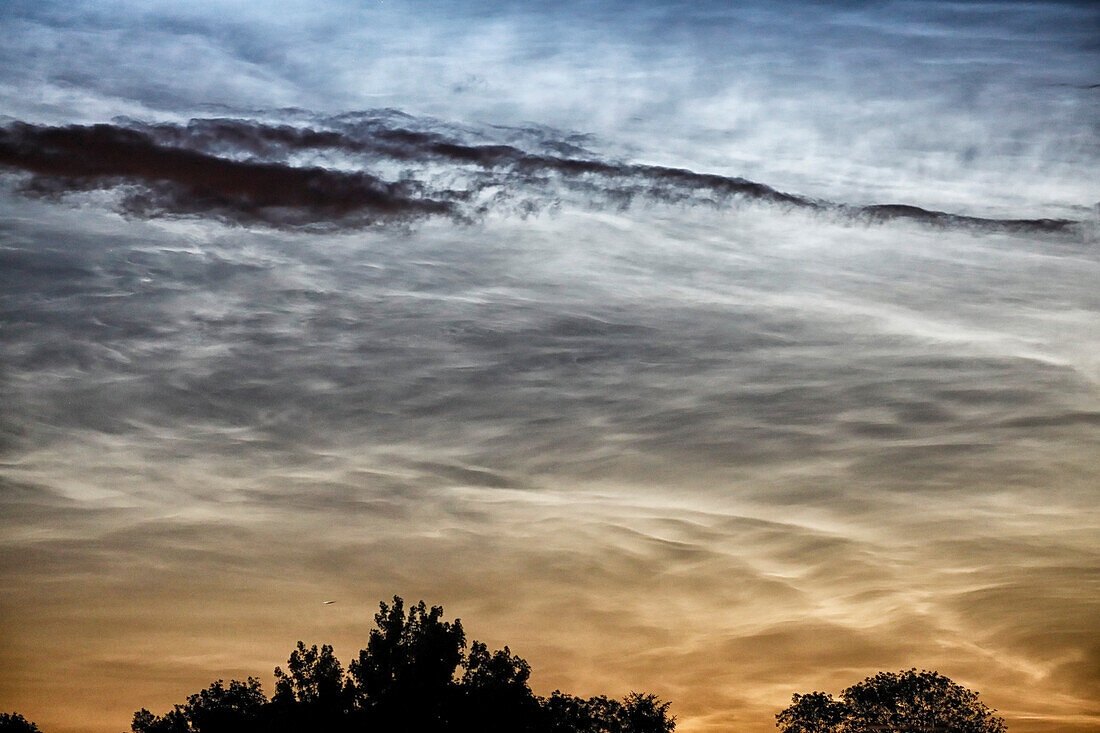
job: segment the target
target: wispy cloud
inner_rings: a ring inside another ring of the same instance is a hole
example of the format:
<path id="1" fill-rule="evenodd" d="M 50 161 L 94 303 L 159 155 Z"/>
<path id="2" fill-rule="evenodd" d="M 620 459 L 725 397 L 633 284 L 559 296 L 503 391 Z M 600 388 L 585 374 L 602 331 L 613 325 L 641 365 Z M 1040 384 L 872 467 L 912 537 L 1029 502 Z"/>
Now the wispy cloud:
<path id="1" fill-rule="evenodd" d="M 269 673 L 297 640 L 334 643 L 345 662 L 362 644 L 378 600 L 394 593 L 443 605 L 476 636 L 531 660 L 536 690 L 621 694 L 643 688 L 672 699 L 683 731 L 769 731 L 792 691 L 838 690 L 879 669 L 933 667 L 981 693 L 1021 733 L 1096 729 L 1097 474 L 1100 361 L 1095 172 L 1099 160 L 1095 2 L 459 2 L 431 0 L 250 3 L 233 0 L 11 0 L 0 12 L 0 579 L 0 699 L 56 733 L 121 731 L 137 707 L 164 709 L 215 678 Z"/>
<path id="2" fill-rule="evenodd" d="M 539 688 L 592 693 L 652 689 L 676 701 L 686 729 L 737 725 L 764 730 L 794 690 L 841 688 L 878 668 L 932 666 L 976 689 L 1015 718 L 1087 709 L 1090 615 L 1097 361 L 1093 343 L 1097 268 L 1088 236 L 890 222 L 879 226 L 788 204 L 592 206 L 563 186 L 556 214 L 536 217 L 488 216 L 457 227 L 449 216 L 422 218 L 415 225 L 329 230 L 288 226 L 230 227 L 203 217 L 121 219 L 94 201 L 64 207 L 40 198 L 6 197 L 1 272 L 5 575 L 20 592 L 4 601 L 12 700 L 51 682 L 60 658 L 77 677 L 104 668 L 131 694 L 105 704 L 74 687 L 64 692 L 73 716 L 121 725 L 136 706 L 165 706 L 213 677 L 267 672 L 298 638 L 336 643 L 345 658 L 357 649 L 376 601 L 396 592 L 442 603 L 479 635 L 530 658 Z M 494 168 L 432 159 L 411 166 L 431 181 L 494 174 Z M 298 167 L 318 150 L 248 153 L 236 142 L 215 157 Z M 176 126 L 140 133 L 165 148 L 213 158 L 215 143 L 170 143 Z M 533 138 L 511 145 L 525 154 L 554 157 Z M 363 163 L 343 151 L 326 164 L 337 172 Z M 163 661 L 135 668 L 120 647 Z M 314 600 L 336 597 L 335 615 L 317 616 Z M 1032 613 L 1018 612 L 1032 595 L 1047 599 Z M 1058 621 L 1058 635 L 1045 635 L 1042 616 Z M 43 707 L 24 711 L 63 724 Z"/>

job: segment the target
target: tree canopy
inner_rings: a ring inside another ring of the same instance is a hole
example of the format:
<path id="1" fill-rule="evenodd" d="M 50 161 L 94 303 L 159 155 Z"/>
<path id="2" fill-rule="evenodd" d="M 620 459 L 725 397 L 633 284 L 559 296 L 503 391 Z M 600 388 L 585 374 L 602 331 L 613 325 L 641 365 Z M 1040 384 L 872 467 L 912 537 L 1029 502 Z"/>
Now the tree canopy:
<path id="1" fill-rule="evenodd" d="M 15 713 L 0 713 L 0 733 L 40 733 L 39 728 L 33 723 L 25 719 L 21 714 Z"/>
<path id="2" fill-rule="evenodd" d="M 895 673 L 881 672 L 842 691 L 838 701 L 822 691 L 794 695 L 790 706 L 777 714 L 777 727 L 784 733 L 1005 733 L 1004 721 L 978 699 L 978 695 L 935 672 L 911 669 Z"/>
<path id="3" fill-rule="evenodd" d="M 650 694 L 631 693 L 619 701 L 602 696 L 585 699 L 556 691 L 546 698 L 535 695 L 529 687 L 530 665 L 507 647 L 493 651 L 477 640 L 468 646 L 460 620 L 444 621 L 442 608 L 419 603 L 406 610 L 402 598 L 394 597 L 392 604 L 381 603 L 366 645 L 345 671 L 329 645 L 307 646 L 299 640 L 285 667 L 275 667 L 275 695 L 268 701 L 257 679 L 217 681 L 159 717 L 144 708 L 133 715 L 132 733 L 331 733 L 403 730 L 463 733 L 672 733 L 676 724 L 668 712 L 670 704 Z"/>

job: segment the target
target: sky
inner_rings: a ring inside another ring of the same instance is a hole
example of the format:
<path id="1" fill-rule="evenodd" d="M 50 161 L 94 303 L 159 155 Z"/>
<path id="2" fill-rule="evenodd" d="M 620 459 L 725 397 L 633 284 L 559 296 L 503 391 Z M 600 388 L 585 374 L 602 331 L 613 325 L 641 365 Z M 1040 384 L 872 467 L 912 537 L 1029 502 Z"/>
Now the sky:
<path id="1" fill-rule="evenodd" d="M 1100 725 L 1100 190 L 1100 12 L 1093 3 L 1026 2 L 213 2 L 11 0 L 0 13 L 0 418 L 0 711 L 19 711 L 49 733 L 119 733 L 141 706 L 161 713 L 217 678 L 269 677 L 298 641 L 333 644 L 345 663 L 364 646 L 378 603 L 395 595 L 440 605 L 475 638 L 528 659 L 536 693 L 660 694 L 685 732 L 764 733 L 795 692 L 838 691 L 880 670 L 933 669 L 974 690 L 1019 733 L 1095 731 Z"/>

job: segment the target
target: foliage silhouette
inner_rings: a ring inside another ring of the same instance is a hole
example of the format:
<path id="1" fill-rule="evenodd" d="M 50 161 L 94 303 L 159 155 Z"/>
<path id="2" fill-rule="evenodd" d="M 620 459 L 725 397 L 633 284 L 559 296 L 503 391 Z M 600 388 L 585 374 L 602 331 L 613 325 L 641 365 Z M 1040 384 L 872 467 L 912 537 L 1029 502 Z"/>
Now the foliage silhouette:
<path id="1" fill-rule="evenodd" d="M 373 718 L 384 725 L 408 724 L 423 729 L 439 728 L 445 721 L 445 711 L 455 705 L 455 670 L 464 661 L 465 635 L 459 619 L 452 624 L 442 620 L 442 607 L 434 606 L 429 610 L 422 601 L 405 614 L 402 599 L 395 597 L 392 608 L 380 602 L 380 611 L 375 617 L 377 628 L 370 632 L 367 646 L 349 666 L 360 707 L 371 713 Z"/>
<path id="2" fill-rule="evenodd" d="M 0 733 L 40 733 L 40 729 L 33 723 L 25 719 L 20 713 L 0 713 Z"/>
<path id="3" fill-rule="evenodd" d="M 794 694 L 791 706 L 777 714 L 777 726 L 782 733 L 912 733 L 1005 733 L 1004 721 L 978 699 L 978 695 L 935 672 L 911 669 L 895 673 L 881 672 L 844 690 L 837 701 L 824 692 L 813 692 L 804 695 Z"/>
<path id="4" fill-rule="evenodd" d="M 161 717 L 143 708 L 133 715 L 132 733 L 361 733 L 396 730 L 459 733 L 672 733 L 676 724 L 668 712 L 670 704 L 652 695 L 632 693 L 619 701 L 600 696 L 585 700 L 557 691 L 547 698 L 536 696 L 529 687 L 530 665 L 507 648 L 493 651 L 477 640 L 468 647 L 460 620 L 444 621 L 442 607 L 428 607 L 421 601 L 406 612 L 403 600 L 395 595 L 392 605 L 382 602 L 366 646 L 345 672 L 329 645 L 307 647 L 299 640 L 284 669 L 275 667 L 275 694 L 268 702 L 258 680 L 216 682 Z"/>
<path id="5" fill-rule="evenodd" d="M 461 621 L 442 622 L 442 608 L 417 604 L 406 616 L 402 600 L 395 596 L 393 606 L 382 603 L 367 645 L 345 674 L 330 645 L 308 647 L 299 641 L 284 671 L 276 667 L 276 694 L 268 702 L 257 679 L 217 681 L 160 717 L 143 708 L 133 715 L 132 733 L 360 733 L 401 729 L 415 732 L 477 733 L 674 733 L 675 719 L 667 713 L 671 704 L 648 694 L 631 693 L 620 701 L 601 696 L 584 699 L 557 691 L 545 698 L 534 695 L 528 685 L 530 666 L 506 647 L 493 652 L 475 640 L 467 653 Z M 775 716 L 782 733 L 1006 733 L 1005 723 L 972 692 L 936 672 L 910 670 L 895 673 L 881 672 L 842 691 L 839 701 L 823 691 L 794 695 L 791 705 Z M 40 733 L 38 727 L 18 714 L 0 713 L 0 733 Z"/>

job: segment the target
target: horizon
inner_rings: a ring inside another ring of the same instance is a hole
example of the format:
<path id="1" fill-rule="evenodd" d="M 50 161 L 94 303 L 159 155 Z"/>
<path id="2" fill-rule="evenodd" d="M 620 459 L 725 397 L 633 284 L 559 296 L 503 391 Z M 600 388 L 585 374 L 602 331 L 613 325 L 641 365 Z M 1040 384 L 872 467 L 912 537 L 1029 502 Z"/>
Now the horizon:
<path id="1" fill-rule="evenodd" d="M 1084 733 L 1100 725 L 1100 290 L 1100 89 L 1100 8 L 1080 2 L 530 2 L 171 2 L 16 0 L 0 15 L 0 305 L 0 712 L 19 712 L 48 733 L 120 733 L 140 707 L 160 713 L 216 679 L 271 678 L 296 643 L 330 644 L 345 663 L 365 642 L 379 601 L 395 596 L 441 606 L 475 638 L 530 661 L 533 691 L 616 696 L 643 690 L 671 703 L 681 733 L 765 733 L 795 692 L 838 691 L 881 670 L 933 669 L 980 695 L 1016 733 Z"/>

